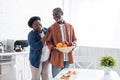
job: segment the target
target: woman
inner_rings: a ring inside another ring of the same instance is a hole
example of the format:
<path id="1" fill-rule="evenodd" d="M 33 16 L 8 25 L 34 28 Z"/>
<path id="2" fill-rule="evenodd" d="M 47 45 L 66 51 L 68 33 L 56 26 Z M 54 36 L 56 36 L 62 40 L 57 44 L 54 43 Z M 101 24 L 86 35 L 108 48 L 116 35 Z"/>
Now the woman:
<path id="1" fill-rule="evenodd" d="M 36 16 L 34 16 L 30 18 L 28 22 L 28 26 L 33 29 L 33 30 L 29 32 L 28 37 L 28 42 L 30 46 L 30 53 L 29 55 L 30 65 L 32 76 L 32 80 L 45 80 L 49 80 L 48 73 L 49 75 L 48 70 L 49 62 L 48 60 L 44 62 L 41 62 L 41 59 L 42 49 L 45 42 L 46 36 L 44 36 L 47 30 L 46 28 L 42 28 L 41 20 L 40 17 Z M 41 79 L 40 78 L 41 75 Z"/>

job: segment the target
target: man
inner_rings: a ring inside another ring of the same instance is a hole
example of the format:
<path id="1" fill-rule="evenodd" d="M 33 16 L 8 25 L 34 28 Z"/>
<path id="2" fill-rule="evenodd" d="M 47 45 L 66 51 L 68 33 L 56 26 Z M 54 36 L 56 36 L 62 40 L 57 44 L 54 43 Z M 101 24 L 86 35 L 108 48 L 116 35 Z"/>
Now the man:
<path id="1" fill-rule="evenodd" d="M 61 8 L 55 8 L 53 11 L 53 17 L 56 22 L 49 27 L 49 34 L 47 38 L 47 44 L 49 48 L 51 51 L 51 55 L 50 62 L 52 65 L 52 74 L 54 78 L 62 69 L 70 67 L 69 66 L 69 64 L 72 64 L 73 62 L 73 60 L 72 51 L 67 54 L 61 52 L 55 48 L 57 43 L 62 42 L 71 42 L 75 43 L 77 39 L 76 38 L 74 31 L 74 29 L 71 24 L 67 23 L 63 20 L 63 12 Z"/>

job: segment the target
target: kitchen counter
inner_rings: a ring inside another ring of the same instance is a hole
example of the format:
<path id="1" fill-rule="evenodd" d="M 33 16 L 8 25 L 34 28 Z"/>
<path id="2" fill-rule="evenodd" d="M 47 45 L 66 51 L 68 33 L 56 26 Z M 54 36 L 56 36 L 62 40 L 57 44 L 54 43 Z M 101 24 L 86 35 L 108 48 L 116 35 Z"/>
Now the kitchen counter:
<path id="1" fill-rule="evenodd" d="M 3 76 L 5 75 L 3 74 L 6 74 L 10 72 L 11 72 L 12 75 L 7 77 L 10 77 L 8 79 L 12 80 L 16 80 L 11 77 L 15 77 L 14 78 L 16 77 L 16 79 L 21 76 L 21 79 L 24 80 L 25 80 L 26 76 L 24 76 L 26 73 L 26 67 L 27 67 L 29 63 L 28 64 L 28 59 L 29 51 L 25 50 L 27 51 L 15 52 L 16 51 L 12 52 L 8 52 L 0 53 L 0 57 L 4 57 L 11 56 L 12 57 L 11 60 L 4 60 L 2 61 L 1 59 L 0 64 L 0 80 L 5 80 Z"/>
<path id="2" fill-rule="evenodd" d="M 24 51 L 18 52 L 12 51 L 14 52 L 6 52 L 0 53 L 0 56 L 6 56 L 19 55 L 26 55 L 30 52 L 28 51 Z"/>

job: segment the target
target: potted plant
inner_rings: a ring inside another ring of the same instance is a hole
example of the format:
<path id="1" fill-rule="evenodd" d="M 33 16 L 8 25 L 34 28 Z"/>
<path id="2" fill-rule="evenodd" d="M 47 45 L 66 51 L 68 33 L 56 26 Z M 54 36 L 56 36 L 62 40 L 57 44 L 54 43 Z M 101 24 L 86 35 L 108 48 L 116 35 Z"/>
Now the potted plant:
<path id="1" fill-rule="evenodd" d="M 105 74 L 109 74 L 109 72 L 110 72 L 112 68 L 116 66 L 116 61 L 114 57 L 110 56 L 103 56 L 102 58 L 101 56 L 100 62 L 100 66 L 104 67 L 105 73 Z"/>

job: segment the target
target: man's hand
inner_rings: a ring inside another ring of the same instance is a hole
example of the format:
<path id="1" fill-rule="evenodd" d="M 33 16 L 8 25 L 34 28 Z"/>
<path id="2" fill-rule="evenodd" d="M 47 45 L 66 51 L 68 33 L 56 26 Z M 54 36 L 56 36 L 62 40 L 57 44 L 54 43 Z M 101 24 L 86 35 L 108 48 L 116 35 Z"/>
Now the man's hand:
<path id="1" fill-rule="evenodd" d="M 55 51 L 63 53 L 64 52 L 59 51 L 56 47 L 52 47 L 51 51 Z"/>

